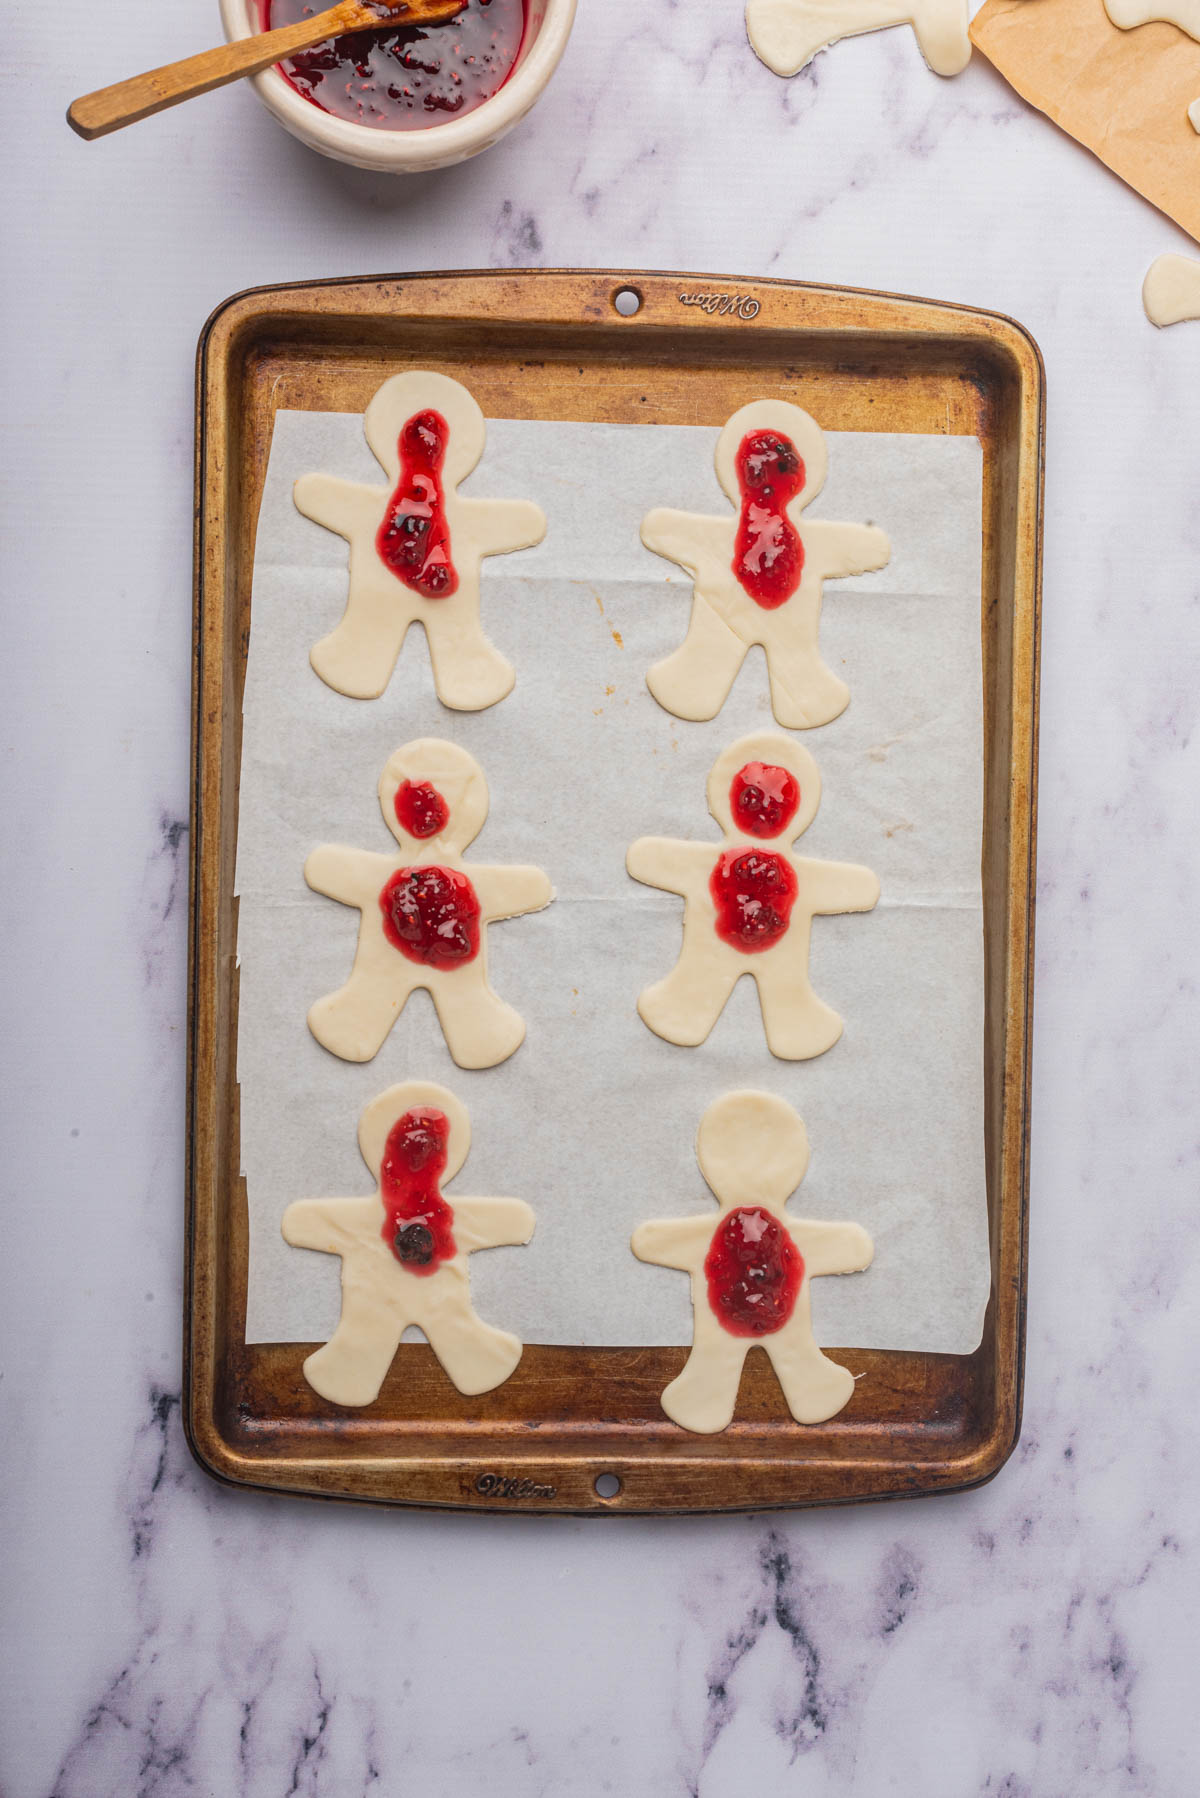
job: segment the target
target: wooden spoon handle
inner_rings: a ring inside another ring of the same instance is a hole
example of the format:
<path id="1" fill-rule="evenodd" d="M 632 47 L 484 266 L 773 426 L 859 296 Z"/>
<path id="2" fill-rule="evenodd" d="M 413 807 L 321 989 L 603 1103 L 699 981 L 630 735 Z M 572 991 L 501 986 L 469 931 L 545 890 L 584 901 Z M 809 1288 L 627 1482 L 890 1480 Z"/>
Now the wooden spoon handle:
<path id="1" fill-rule="evenodd" d="M 73 101 L 66 118 L 74 132 L 88 140 L 100 137 L 202 93 L 263 70 L 297 52 L 344 32 L 389 24 L 434 22 L 459 12 L 466 0 L 410 0 L 390 14 L 357 0 L 340 0 L 339 4 L 312 18 L 233 42 L 112 85 Z"/>

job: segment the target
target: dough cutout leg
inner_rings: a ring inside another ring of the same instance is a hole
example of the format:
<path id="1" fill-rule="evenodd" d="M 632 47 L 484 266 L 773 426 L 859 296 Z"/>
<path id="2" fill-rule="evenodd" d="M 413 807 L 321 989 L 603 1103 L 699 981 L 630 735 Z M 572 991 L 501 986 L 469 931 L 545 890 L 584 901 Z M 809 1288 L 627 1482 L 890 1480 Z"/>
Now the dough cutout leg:
<path id="1" fill-rule="evenodd" d="M 772 706 L 777 722 L 786 729 L 796 730 L 817 727 L 831 722 L 844 711 L 850 700 L 850 688 L 828 668 L 815 648 L 800 657 L 793 643 L 777 649 L 769 640 L 766 647 Z M 792 677 L 790 681 L 784 675 L 785 668 Z"/>
<path id="2" fill-rule="evenodd" d="M 766 0 L 749 0 L 746 10 L 747 31 L 753 48 L 762 61 L 779 75 L 794 75 L 819 51 L 843 37 L 911 23 L 924 59 L 932 71 L 947 77 L 962 72 L 970 58 L 967 8 L 963 0 L 849 0 Z"/>
<path id="3" fill-rule="evenodd" d="M 821 1055 L 839 1041 L 845 1025 L 840 1015 L 815 995 L 803 965 L 773 967 L 768 977 L 759 978 L 757 969 L 751 970 L 755 976 L 768 1046 L 774 1055 L 784 1060 L 805 1060 Z"/>
<path id="4" fill-rule="evenodd" d="M 522 1358 L 523 1345 L 517 1338 L 486 1323 L 478 1317 L 465 1291 L 462 1295 L 441 1305 L 435 1322 L 431 1319 L 422 1325 L 438 1360 L 459 1391 L 470 1396 L 493 1390 L 509 1378 Z"/>
<path id="5" fill-rule="evenodd" d="M 325 683 L 346 696 L 361 699 L 379 698 L 392 676 L 411 618 L 402 608 L 397 616 L 398 599 L 370 584 L 352 582 L 345 614 L 335 630 L 317 642 L 310 651 L 311 666 Z"/>
<path id="6" fill-rule="evenodd" d="M 486 709 L 505 697 L 515 684 L 515 669 L 485 637 L 475 608 L 457 603 L 466 597 L 461 594 L 454 600 L 435 604 L 455 607 L 454 611 L 436 611 L 432 602 L 423 620 L 438 697 L 449 709 L 471 711 Z"/>
<path id="7" fill-rule="evenodd" d="M 675 968 L 662 980 L 643 990 L 638 999 L 637 1008 L 642 1019 L 655 1034 L 679 1046 L 697 1046 L 706 1040 L 720 1016 L 743 970 L 735 967 L 707 969 L 702 979 L 697 979 L 685 939 L 684 950 Z"/>
<path id="8" fill-rule="evenodd" d="M 330 1340 L 306 1359 L 303 1365 L 304 1376 L 319 1395 L 336 1404 L 356 1406 L 370 1404 L 377 1397 L 403 1334 L 404 1322 L 391 1307 L 381 1303 L 368 1293 L 343 1284 L 341 1321 Z"/>
<path id="9" fill-rule="evenodd" d="M 480 977 L 463 979 L 460 972 L 450 981 L 439 984 L 432 992 L 436 1010 L 450 1054 L 457 1065 L 465 1069 L 493 1067 L 510 1057 L 525 1039 L 525 1024 L 520 1015 L 486 986 Z"/>
<path id="10" fill-rule="evenodd" d="M 696 1433 L 715 1434 L 726 1428 L 731 1421 L 735 1410 L 745 1356 L 752 1345 L 750 1339 L 733 1337 L 713 1322 L 711 1328 L 697 1330 L 695 1344 L 682 1371 L 662 1392 L 661 1401 L 663 1412 L 680 1426 Z"/>
<path id="11" fill-rule="evenodd" d="M 788 1331 L 782 1338 L 764 1338 L 762 1344 L 770 1358 L 792 1416 L 801 1424 L 818 1424 L 840 1412 L 852 1396 L 856 1381 L 851 1373 L 825 1356 L 810 1336 L 805 1340 Z"/>
<path id="12" fill-rule="evenodd" d="M 409 983 L 381 980 L 377 974 L 357 967 L 341 990 L 315 1001 L 308 1013 L 307 1020 L 312 1035 L 326 1048 L 343 1060 L 354 1062 L 370 1061 L 381 1047 L 411 991 Z"/>
<path id="13" fill-rule="evenodd" d="M 716 716 L 725 702 L 745 658 L 749 646 L 735 634 L 707 601 L 696 595 L 687 635 L 679 649 L 650 668 L 645 678 L 649 690 L 658 703 L 673 715 L 689 721 L 706 721 Z"/>
<path id="14" fill-rule="evenodd" d="M 968 10 L 965 0 L 905 0 L 905 6 L 894 6 L 894 23 L 911 23 L 924 60 L 933 72 L 946 77 L 962 73 L 971 57 Z"/>

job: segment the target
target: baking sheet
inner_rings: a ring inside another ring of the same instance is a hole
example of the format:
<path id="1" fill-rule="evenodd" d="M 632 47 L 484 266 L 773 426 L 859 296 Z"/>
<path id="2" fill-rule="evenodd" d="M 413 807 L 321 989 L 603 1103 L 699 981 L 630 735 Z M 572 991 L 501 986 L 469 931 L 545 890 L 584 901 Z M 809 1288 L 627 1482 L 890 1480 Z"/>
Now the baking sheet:
<path id="1" fill-rule="evenodd" d="M 977 1346 L 990 1281 L 983 1148 L 980 583 L 982 448 L 975 438 L 829 433 L 830 475 L 813 515 L 882 524 L 894 550 L 884 571 L 826 586 L 821 644 L 854 694 L 843 718 L 803 737 L 822 769 L 824 802 L 800 852 L 869 863 L 884 887 L 876 913 L 814 921 L 813 986 L 847 1021 L 843 1040 L 817 1061 L 783 1064 L 766 1050 L 753 982 L 743 979 L 706 1045 L 687 1051 L 662 1042 L 636 1016 L 637 991 L 673 966 L 680 944 L 681 901 L 631 882 L 623 870 L 626 845 L 641 834 L 720 840 L 703 800 L 707 769 L 728 741 L 772 724 L 762 651 L 753 651 L 718 719 L 698 726 L 671 718 L 645 691 L 644 670 L 683 638 L 691 592 L 683 573 L 642 549 L 637 526 L 650 505 L 724 510 L 711 468 L 716 429 L 490 420 L 486 457 L 463 492 L 538 500 L 551 527 L 538 549 L 484 564 L 483 624 L 519 674 L 513 694 L 483 714 L 448 713 L 435 698 L 421 632 L 411 632 L 384 697 L 359 703 L 330 691 L 309 668 L 308 650 L 344 609 L 346 544 L 294 510 L 292 481 L 312 469 L 383 484 L 357 415 L 278 413 L 258 528 L 245 696 L 238 841 L 241 1139 L 250 1215 L 247 1341 L 322 1340 L 339 1317 L 339 1261 L 284 1245 L 278 1219 L 292 1198 L 371 1190 L 355 1141 L 359 1111 L 380 1089 L 405 1078 L 437 1079 L 459 1093 L 472 1114 L 472 1154 L 447 1194 L 508 1193 L 529 1199 L 539 1219 L 532 1244 L 472 1257 L 473 1296 L 482 1315 L 536 1343 L 663 1346 L 691 1341 L 687 1277 L 636 1262 L 627 1238 L 644 1218 L 716 1209 L 694 1163 L 694 1131 L 706 1103 L 733 1086 L 759 1086 L 785 1096 L 807 1120 L 814 1156 L 793 1213 L 860 1221 L 876 1239 L 870 1272 L 814 1285 L 817 1338 L 842 1345 L 965 1353 Z M 427 994 L 416 993 L 373 1063 L 343 1064 L 312 1040 L 304 1016 L 313 999 L 343 984 L 352 962 L 358 914 L 308 891 L 301 870 L 309 849 L 328 840 L 389 852 L 375 784 L 390 752 L 416 735 L 451 736 L 480 758 L 491 788 L 491 814 L 467 861 L 539 863 L 559 895 L 548 911 L 489 928 L 490 981 L 528 1022 L 526 1043 L 500 1068 L 464 1073 L 449 1058 Z"/>

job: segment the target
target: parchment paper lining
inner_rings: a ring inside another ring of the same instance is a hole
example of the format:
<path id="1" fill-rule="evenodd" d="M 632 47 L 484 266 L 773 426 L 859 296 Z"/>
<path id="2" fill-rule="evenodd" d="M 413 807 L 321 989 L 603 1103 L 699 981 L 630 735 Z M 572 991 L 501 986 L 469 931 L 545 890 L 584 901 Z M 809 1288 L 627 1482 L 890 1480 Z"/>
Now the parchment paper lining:
<path id="1" fill-rule="evenodd" d="M 810 1127 L 813 1161 L 793 1211 L 861 1222 L 877 1241 L 874 1269 L 814 1291 L 817 1336 L 825 1344 L 966 1353 L 978 1344 L 989 1279 L 983 1152 L 982 1047 L 980 550 L 982 450 L 976 438 L 830 433 L 830 476 L 814 515 L 881 524 L 892 537 L 892 562 L 879 574 L 826 586 L 822 648 L 854 693 L 844 717 L 804 738 L 823 771 L 824 802 L 800 852 L 869 863 L 884 885 L 876 913 L 814 922 L 812 964 L 815 989 L 847 1019 L 843 1041 L 818 1061 L 786 1065 L 767 1052 L 752 982 L 743 979 L 707 1045 L 683 1051 L 653 1037 L 633 1009 L 638 989 L 670 968 L 679 950 L 681 903 L 627 879 L 623 852 L 641 833 L 718 840 L 703 790 L 715 754 L 737 736 L 772 725 L 762 652 L 753 651 L 723 712 L 709 725 L 682 724 L 661 710 L 644 689 L 644 669 L 683 638 L 690 586 L 639 544 L 639 518 L 654 503 L 712 512 L 726 506 L 711 472 L 716 429 L 490 420 L 486 458 L 463 492 L 537 500 L 550 525 L 539 549 L 484 564 L 484 627 L 518 670 L 514 694 L 483 714 L 449 713 L 435 700 L 422 633 L 412 631 L 385 696 L 363 704 L 333 693 L 309 668 L 308 649 L 342 615 L 346 545 L 294 510 L 292 481 L 312 469 L 382 483 L 356 415 L 279 412 L 259 521 L 245 698 L 238 843 L 241 1137 L 251 1219 L 247 1341 L 324 1339 L 339 1317 L 338 1261 L 284 1245 L 278 1219 L 293 1197 L 369 1192 L 354 1133 L 362 1105 L 391 1082 L 417 1077 L 445 1082 L 471 1110 L 473 1151 L 449 1193 L 523 1196 L 539 1216 L 533 1244 L 474 1257 L 471 1277 L 480 1314 L 534 1343 L 657 1345 L 691 1341 L 687 1278 L 639 1264 L 627 1244 L 637 1222 L 713 1206 L 694 1161 L 693 1136 L 706 1103 L 734 1086 L 763 1086 L 794 1103 Z M 311 1000 L 343 983 L 352 959 L 358 914 L 309 892 L 300 871 L 309 848 L 326 841 L 390 850 L 374 789 L 384 760 L 403 741 L 424 734 L 453 737 L 479 757 L 491 786 L 491 814 L 469 857 L 541 864 L 558 890 L 550 910 L 490 928 L 490 979 L 528 1021 L 526 1044 L 501 1068 L 466 1074 L 450 1060 L 426 994 L 416 993 L 374 1063 L 346 1065 L 319 1048 L 304 1023 Z"/>

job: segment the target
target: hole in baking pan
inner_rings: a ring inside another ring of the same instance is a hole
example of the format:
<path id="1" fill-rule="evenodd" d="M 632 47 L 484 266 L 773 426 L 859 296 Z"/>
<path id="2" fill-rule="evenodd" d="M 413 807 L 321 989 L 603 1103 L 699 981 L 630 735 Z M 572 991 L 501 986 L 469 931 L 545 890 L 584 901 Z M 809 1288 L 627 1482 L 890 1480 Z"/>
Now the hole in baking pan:
<path id="1" fill-rule="evenodd" d="M 594 1488 L 598 1496 L 604 1499 L 610 1499 L 618 1496 L 622 1488 L 621 1479 L 614 1473 L 606 1472 L 599 1475 L 594 1482 Z"/>
<path id="2" fill-rule="evenodd" d="M 633 317 L 642 307 L 642 296 L 639 291 L 631 287 L 622 287 L 616 291 L 613 297 L 613 306 L 622 317 Z"/>

